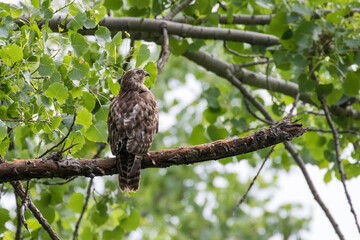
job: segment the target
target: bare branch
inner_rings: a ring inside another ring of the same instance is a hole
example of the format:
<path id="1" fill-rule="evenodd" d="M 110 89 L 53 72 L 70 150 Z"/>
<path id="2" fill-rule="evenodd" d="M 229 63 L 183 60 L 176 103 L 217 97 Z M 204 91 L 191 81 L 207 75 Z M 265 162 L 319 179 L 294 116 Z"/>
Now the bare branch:
<path id="1" fill-rule="evenodd" d="M 265 148 L 281 142 L 285 139 L 289 140 L 299 136 L 307 131 L 301 124 L 294 124 L 287 121 L 280 125 L 274 125 L 266 129 L 259 130 L 253 134 L 244 137 L 228 140 L 220 140 L 206 144 L 169 149 L 149 152 L 149 155 L 144 157 L 142 164 L 142 168 L 164 168 L 176 165 L 185 165 L 212 160 L 216 160 L 250 152 Z M 117 173 L 115 166 L 115 158 L 105 158 L 89 159 L 81 158 L 77 159 L 63 160 L 59 162 L 50 161 L 42 162 L 41 159 L 21 160 L 0 164 L 0 183 L 16 180 L 24 180 L 36 178 L 55 178 L 53 177 L 68 178 L 74 176 L 100 176 L 113 174 Z M 14 174 L 14 169 L 16 169 L 17 174 Z"/>
<path id="2" fill-rule="evenodd" d="M 346 177 L 345 173 L 340 156 L 340 145 L 338 133 L 336 128 L 332 120 L 329 109 L 328 108 L 324 97 L 319 95 L 318 97 L 322 104 L 325 114 L 327 120 L 332 132 L 334 139 L 335 148 L 336 156 L 336 160 L 338 167 L 345 194 L 348 201 L 349 207 L 350 205 L 350 210 L 354 217 L 355 223 L 357 227 L 359 234 L 360 232 L 360 227 L 356 213 L 353 206 L 351 197 L 348 191 L 346 183 Z"/>
<path id="3" fill-rule="evenodd" d="M 49 149 L 44 152 L 43 154 L 38 157 L 38 158 L 42 158 L 43 157 L 57 147 L 63 143 L 68 137 L 70 133 L 71 132 L 75 122 L 77 114 L 76 113 L 75 111 L 73 118 L 73 121 L 66 136 L 59 142 Z"/>
<path id="4" fill-rule="evenodd" d="M 224 41 L 223 44 L 224 48 L 229 52 L 237 56 L 245 58 L 263 58 L 268 59 L 270 58 L 264 55 L 248 54 L 242 54 L 229 48 L 227 44 L 227 41 Z"/>
<path id="5" fill-rule="evenodd" d="M 15 236 L 15 240 L 21 240 L 21 235 L 22 223 L 20 210 L 20 206 L 18 201 L 17 200 L 18 196 L 17 198 L 16 192 L 14 195 L 15 197 L 16 207 L 17 219 L 16 232 Z"/>
<path id="6" fill-rule="evenodd" d="M 94 178 L 92 177 L 89 182 L 86 195 L 85 202 L 83 206 L 82 211 L 76 224 L 75 229 L 73 235 L 73 240 L 76 240 L 78 236 L 78 232 L 80 224 L 84 214 L 87 207 L 88 203 L 91 193 L 91 189 L 93 184 L 93 180 Z"/>
<path id="7" fill-rule="evenodd" d="M 162 28 L 163 32 L 163 38 L 164 38 L 162 47 L 161 51 L 157 64 L 157 74 L 160 74 L 161 71 L 165 65 L 168 59 L 169 55 L 169 41 L 168 34 L 166 26 L 165 26 Z"/>
<path id="8" fill-rule="evenodd" d="M 31 210 L 35 217 L 42 226 L 48 233 L 52 239 L 59 240 L 61 240 L 60 239 L 56 233 L 53 230 L 50 225 L 37 208 L 34 204 L 30 198 L 29 199 L 29 209 Z M 17 195 L 22 199 L 26 196 L 25 193 L 25 191 L 20 181 L 12 181 L 11 184 L 14 188 Z M 2 163 L 5 164 L 7 163 Z"/>
<path id="9" fill-rule="evenodd" d="M 292 156 L 300 168 L 308 185 L 311 192 L 315 200 L 319 205 L 320 206 L 332 225 L 340 240 L 345 240 L 344 236 L 341 231 L 337 223 L 328 209 L 325 204 L 320 197 L 313 183 L 309 174 L 306 169 L 305 165 L 301 157 L 296 151 L 292 145 L 288 142 L 284 142 L 284 144 L 286 148 Z"/>
<path id="10" fill-rule="evenodd" d="M 275 147 L 275 144 L 270 150 L 266 156 L 257 173 L 250 184 L 247 190 L 243 196 L 237 204 L 235 208 L 232 213 L 232 217 L 234 217 L 236 212 L 241 204 L 244 202 L 249 192 L 256 180 L 265 164 L 268 158 L 269 158 Z"/>
<path id="11" fill-rule="evenodd" d="M 272 124 L 272 122 L 265 119 L 259 117 L 259 115 L 258 117 L 256 113 L 252 111 L 251 107 L 249 105 L 247 97 L 244 96 L 244 103 L 248 112 L 252 115 L 257 119 L 267 124 Z"/>
<path id="12" fill-rule="evenodd" d="M 180 4 L 176 6 L 174 6 L 176 7 L 163 18 L 166 20 L 171 20 L 180 12 L 192 2 L 192 0 L 186 0 L 184 1 Z"/>

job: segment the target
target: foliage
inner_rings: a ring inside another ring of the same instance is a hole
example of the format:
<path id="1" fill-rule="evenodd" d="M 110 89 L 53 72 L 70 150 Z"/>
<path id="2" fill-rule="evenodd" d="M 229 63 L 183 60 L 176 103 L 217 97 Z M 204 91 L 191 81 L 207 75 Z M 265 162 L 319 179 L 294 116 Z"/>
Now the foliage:
<path id="1" fill-rule="evenodd" d="M 128 0 L 124 2 L 114 0 L 96 1 L 67 1 L 65 9 L 56 2 L 32 0 L 30 5 L 16 6 L 0 3 L 0 102 L 0 154 L 8 160 L 36 158 L 66 135 L 72 122 L 73 114 L 77 113 L 75 126 L 64 146 L 77 145 L 71 149 L 71 157 L 93 157 L 101 144 L 107 141 L 106 124 L 110 101 L 121 90 L 118 81 L 123 73 L 123 62 L 131 55 L 130 67 L 143 67 L 152 74 L 145 83 L 152 87 L 161 112 L 161 129 L 153 144 L 153 149 L 158 149 L 197 144 L 238 136 L 243 136 L 264 125 L 247 111 L 241 93 L 227 81 L 205 71 L 179 55 L 187 51 L 205 50 L 230 63 L 241 64 L 255 59 L 236 56 L 227 52 L 220 42 L 196 39 L 170 40 L 171 58 L 157 79 L 156 60 L 161 48 L 149 42 L 135 41 L 135 51 L 130 51 L 129 42 L 120 32 L 113 36 L 108 28 L 99 26 L 93 36 L 84 36 L 76 31 L 82 28 L 91 29 L 110 11 L 113 16 L 158 17 L 174 8 L 173 1 Z M 300 218 L 293 214 L 301 205 L 287 204 L 272 212 L 268 208 L 272 195 L 260 199 L 255 192 L 276 187 L 276 171 L 289 170 L 294 163 L 281 145 L 272 155 L 272 167 L 265 170 L 271 175 L 271 179 L 260 178 L 254 190 L 233 219 L 231 213 L 250 181 L 240 181 L 237 172 L 228 169 L 240 167 L 238 162 L 245 159 L 254 169 L 264 159 L 267 150 L 222 160 L 217 163 L 205 163 L 194 166 L 175 166 L 168 169 L 154 169 L 143 171 L 140 190 L 134 194 L 118 193 L 115 177 L 99 178 L 80 227 L 79 239 L 120 239 L 125 236 L 133 237 L 135 229 L 145 239 L 268 239 L 279 234 L 282 238 L 301 237 L 300 230 L 307 229 L 310 218 Z M 226 27 L 275 35 L 281 39 L 281 45 L 268 47 L 229 42 L 229 48 L 245 54 L 261 54 L 274 59 L 269 68 L 271 76 L 278 76 L 299 85 L 300 92 L 309 94 L 318 106 L 317 93 L 324 95 L 328 105 L 342 106 L 351 100 L 353 109 L 360 111 L 359 96 L 360 87 L 359 16 L 357 12 L 350 18 L 345 17 L 360 3 L 333 1 L 270 1 L 221 1 L 228 10 L 223 9 L 215 0 L 198 0 L 182 11 L 181 15 L 189 17 L 189 24 L 200 24 L 203 19 L 206 26 L 219 26 L 218 14 L 227 14 L 229 22 L 233 20 L 232 14 L 276 14 L 269 25 L 226 25 Z M 78 178 L 69 184 L 49 186 L 31 182 L 30 191 L 32 199 L 56 232 L 65 240 L 71 237 L 85 199 L 88 179 Z M 338 176 L 332 135 L 328 133 L 310 132 L 293 142 L 306 162 L 328 170 L 323 181 L 328 182 Z M 292 98 L 273 91 L 264 92 L 248 87 L 274 117 L 280 121 L 293 102 Z M 341 149 L 351 146 L 355 149 L 344 163 L 348 178 L 359 176 L 359 135 L 340 134 Z M 13 240 L 16 217 L 10 210 L 0 207 L 0 237 Z M 67 24 L 68 32 L 54 34 L 48 26 L 48 20 L 54 16 L 56 9 L 74 18 Z M 23 239 L 50 238 L 30 212 L 25 213 L 31 234 L 22 229 Z M 311 114 L 301 114 L 302 122 L 311 128 L 329 129 L 325 117 Z M 360 121 L 347 117 L 333 117 L 339 129 L 359 131 Z M 22 14 L 29 14 L 28 22 L 19 28 L 13 21 Z M 298 104 L 297 112 L 320 110 L 316 107 L 306 104 Z M 314 71 L 320 82 L 317 87 L 311 78 L 310 57 L 314 63 Z M 317 15 L 315 10 L 323 9 L 328 8 L 340 9 L 327 15 Z M 247 68 L 252 71 L 266 73 L 266 66 L 257 65 Z M 5 198 L 13 191 L 10 184 L 4 184 Z M 46 19 L 44 27 L 40 29 L 36 22 L 41 18 Z M 101 154 L 109 157 L 109 145 Z"/>

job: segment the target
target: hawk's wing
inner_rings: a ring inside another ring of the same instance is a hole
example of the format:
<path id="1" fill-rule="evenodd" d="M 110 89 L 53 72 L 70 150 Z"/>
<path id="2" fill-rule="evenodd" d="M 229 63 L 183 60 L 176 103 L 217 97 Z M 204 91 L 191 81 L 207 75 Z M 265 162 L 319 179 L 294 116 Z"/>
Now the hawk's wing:
<path id="1" fill-rule="evenodd" d="M 151 146 L 154 135 L 158 130 L 159 115 L 155 99 L 150 91 L 126 91 L 121 93 L 113 101 L 110 107 L 108 121 L 109 137 L 109 141 L 111 145 L 111 150 L 114 155 L 118 154 L 120 150 L 119 147 L 125 138 L 127 141 L 126 150 L 132 154 L 143 155 L 147 153 Z"/>

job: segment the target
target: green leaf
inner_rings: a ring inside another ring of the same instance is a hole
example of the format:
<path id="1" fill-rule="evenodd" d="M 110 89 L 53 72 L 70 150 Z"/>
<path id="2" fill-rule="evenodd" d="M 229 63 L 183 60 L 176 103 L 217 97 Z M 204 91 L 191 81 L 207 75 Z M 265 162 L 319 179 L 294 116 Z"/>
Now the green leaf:
<path id="1" fill-rule="evenodd" d="M 102 20 L 105 16 L 107 13 L 107 9 L 103 6 L 98 4 L 95 8 L 95 14 L 96 24 L 98 24 L 100 20 Z"/>
<path id="2" fill-rule="evenodd" d="M 141 44 L 140 48 L 136 55 L 136 66 L 134 67 L 138 67 L 144 63 L 142 62 L 145 62 L 150 56 L 150 51 L 147 46 L 148 45 L 142 44 Z"/>
<path id="3" fill-rule="evenodd" d="M 360 69 L 355 72 L 353 71 L 349 71 L 345 79 L 344 80 L 343 86 L 344 88 L 344 93 L 348 95 L 352 95 L 357 96 L 359 95 L 360 85 Z"/>
<path id="4" fill-rule="evenodd" d="M 115 58 L 116 60 L 116 46 L 120 44 L 122 41 L 122 33 L 120 32 L 118 32 L 113 38 L 110 44 L 110 47 L 109 52 L 110 56 Z"/>
<path id="5" fill-rule="evenodd" d="M 89 111 L 90 112 L 94 109 L 95 105 L 95 99 L 93 95 L 91 93 L 87 92 L 84 91 L 82 95 L 83 99 L 83 106 L 85 106 Z"/>
<path id="6" fill-rule="evenodd" d="M 5 156 L 9 148 L 10 142 L 9 138 L 7 138 L 1 142 L 0 143 L 0 155 Z"/>
<path id="7" fill-rule="evenodd" d="M 31 0 L 31 4 L 36 8 L 39 8 L 40 7 L 39 0 Z"/>
<path id="8" fill-rule="evenodd" d="M 74 50 L 75 56 L 80 57 L 86 52 L 89 46 L 85 39 L 81 34 L 75 33 L 73 34 L 72 34 L 70 38 L 71 40 L 71 44 Z"/>
<path id="9" fill-rule="evenodd" d="M 87 19 L 86 14 L 80 11 L 79 10 L 76 14 L 76 16 L 67 24 L 67 28 L 71 30 L 76 31 L 80 29 L 84 26 L 84 24 Z"/>
<path id="10" fill-rule="evenodd" d="M 68 207 L 72 210 L 77 213 L 81 213 L 83 207 L 84 201 L 84 195 L 81 193 L 80 193 L 77 192 L 72 194 L 68 203 Z"/>
<path id="11" fill-rule="evenodd" d="M 96 38 L 98 43 L 103 43 L 101 44 L 105 45 L 105 42 L 110 42 L 111 40 L 111 34 L 107 27 L 100 26 L 98 29 L 97 31 L 96 29 L 95 36 Z"/>
<path id="12" fill-rule="evenodd" d="M 213 125 L 211 125 L 207 128 L 207 132 L 211 140 L 214 141 L 221 139 L 225 139 L 228 135 L 228 131 L 224 128 L 218 128 Z"/>
<path id="13" fill-rule="evenodd" d="M 53 59 L 48 55 L 44 54 L 40 59 L 40 64 L 38 69 L 38 73 L 42 76 L 50 76 L 55 70 L 55 66 L 53 62 Z"/>
<path id="14" fill-rule="evenodd" d="M 148 72 L 150 75 L 150 77 L 147 77 L 145 81 L 145 85 L 149 88 L 150 86 L 150 88 L 154 87 L 157 76 L 157 68 L 154 62 L 149 61 L 144 67 L 144 70 Z"/>
<path id="15" fill-rule="evenodd" d="M 327 183 L 331 181 L 332 177 L 332 171 L 330 170 L 328 170 L 324 176 L 324 182 Z"/>
<path id="16" fill-rule="evenodd" d="M 0 119 L 0 141 L 4 139 L 7 135 L 7 129 L 6 124 L 2 121 Z"/>
<path id="17" fill-rule="evenodd" d="M 88 140 L 95 142 L 102 142 L 106 143 L 107 141 L 107 123 L 103 121 L 100 121 L 95 124 L 96 125 L 91 125 L 89 129 L 86 131 L 85 136 Z"/>
<path id="18" fill-rule="evenodd" d="M 8 212 L 8 210 L 4 208 L 0 208 L 0 232 L 4 232 L 6 228 L 5 227 L 5 223 L 10 220 L 9 210 Z"/>
<path id="19" fill-rule="evenodd" d="M 136 230 L 140 223 L 140 221 L 141 217 L 139 212 L 137 210 L 133 209 L 132 208 L 131 212 L 130 216 L 129 216 L 120 222 L 120 226 L 125 230 L 127 231 L 131 231 Z"/>
<path id="20" fill-rule="evenodd" d="M 326 21 L 336 24 L 342 23 L 341 22 L 344 18 L 345 15 L 348 14 L 349 11 L 347 9 L 343 9 L 343 10 L 336 11 L 332 13 L 327 14 L 326 17 Z"/>
<path id="21" fill-rule="evenodd" d="M 56 82 L 56 83 L 51 84 L 47 90 L 46 89 L 46 93 L 45 91 L 47 97 L 52 97 L 56 99 L 60 104 L 64 104 L 69 95 L 68 93 L 68 89 L 60 83 Z"/>
<path id="22" fill-rule="evenodd" d="M 54 130 L 58 128 L 62 120 L 63 119 L 59 116 L 56 116 L 52 118 L 51 121 L 51 129 Z"/>
<path id="23" fill-rule="evenodd" d="M 123 5 L 122 1 L 116 0 L 105 0 L 104 2 L 104 6 L 108 9 L 113 10 L 117 10 Z"/>
<path id="24" fill-rule="evenodd" d="M 72 80 L 80 80 L 88 76 L 90 69 L 90 67 L 88 63 L 78 59 L 73 62 L 73 67 L 69 73 L 69 78 Z"/>
<path id="25" fill-rule="evenodd" d="M 115 96 L 117 96 L 118 95 L 120 90 L 120 86 L 116 80 L 115 84 L 113 80 L 110 76 L 108 79 L 108 83 L 111 93 Z"/>
<path id="26" fill-rule="evenodd" d="M 20 116 L 20 114 L 18 110 L 19 103 L 18 102 L 14 102 L 8 107 L 7 112 L 7 114 L 9 118 L 14 119 L 18 119 Z"/>
<path id="27" fill-rule="evenodd" d="M 173 54 L 177 56 L 182 54 L 188 50 L 189 44 L 186 39 L 181 40 L 183 41 L 178 41 L 173 38 L 170 37 L 169 40 L 169 48 Z"/>
<path id="28" fill-rule="evenodd" d="M 15 62 L 19 62 L 23 57 L 23 53 L 22 48 L 17 45 L 13 44 L 9 44 L 11 45 L 8 45 L 7 50 L 11 60 Z"/>
<path id="29" fill-rule="evenodd" d="M 103 239 L 115 240 L 119 239 L 123 239 L 125 233 L 124 232 L 120 226 L 117 226 L 114 230 L 110 231 L 109 230 L 105 230 L 103 233 Z"/>
<path id="30" fill-rule="evenodd" d="M 83 125 L 86 129 L 92 124 L 92 117 L 89 111 L 85 108 L 82 109 L 82 110 L 77 113 L 77 117 L 75 123 Z"/>
<path id="31" fill-rule="evenodd" d="M 209 140 L 204 136 L 205 134 L 205 127 L 204 129 L 203 125 L 199 124 L 193 128 L 192 132 L 189 138 L 189 144 L 194 145 L 202 144 L 207 142 Z"/>

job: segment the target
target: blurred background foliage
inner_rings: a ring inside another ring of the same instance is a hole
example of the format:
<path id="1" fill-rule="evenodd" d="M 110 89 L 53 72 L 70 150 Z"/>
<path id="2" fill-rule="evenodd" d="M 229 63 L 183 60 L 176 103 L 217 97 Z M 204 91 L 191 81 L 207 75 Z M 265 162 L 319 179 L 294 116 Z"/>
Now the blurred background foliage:
<path id="1" fill-rule="evenodd" d="M 0 153 L 6 160 L 35 158 L 57 142 L 68 132 L 75 111 L 77 115 L 75 127 L 66 142 L 66 147 L 76 143 L 68 157 L 92 158 L 107 139 L 107 116 L 111 99 L 118 94 L 120 88 L 117 82 L 122 77 L 124 60 L 131 56 L 129 67 L 143 67 L 152 74 L 145 84 L 152 88 L 160 109 L 160 132 L 156 135 L 152 149 L 162 149 L 204 143 L 221 139 L 244 136 L 266 126 L 246 110 L 241 93 L 228 82 L 181 56 L 184 51 L 204 50 L 225 61 L 236 64 L 257 60 L 239 57 L 226 52 L 221 41 L 192 39 L 185 39 L 180 42 L 170 39 L 171 56 L 162 72 L 157 76 L 156 63 L 161 47 L 149 42 L 136 41 L 132 52 L 129 38 L 122 38 L 121 32 L 113 36 L 106 27 L 99 27 L 93 36 L 83 36 L 76 32 L 81 28 L 94 28 L 101 19 L 108 15 L 118 17 L 125 16 L 160 18 L 182 1 L 144 0 L 66 1 L 32 0 L 12 5 L 0 2 L 0 102 Z M 269 239 L 273 237 L 280 239 L 301 239 L 308 226 L 311 216 L 302 216 L 294 213 L 301 211 L 302 206 L 296 203 L 285 204 L 274 210 L 269 208 L 277 182 L 277 172 L 289 170 L 294 163 L 282 144 L 276 147 L 269 163 L 245 202 L 232 218 L 232 212 L 268 151 L 264 150 L 218 161 L 198 164 L 194 166 L 174 166 L 167 169 L 143 169 L 140 190 L 133 194 L 118 192 L 115 176 L 97 177 L 79 232 L 79 239 L 194 239 Z M 357 12 L 350 18 L 344 18 L 352 8 L 360 7 L 358 1 L 295 1 L 263 0 L 225 1 L 195 0 L 177 16 L 188 18 L 188 24 L 231 28 L 271 34 L 281 38 L 281 45 L 268 47 L 229 42 L 229 48 L 245 54 L 260 54 L 275 59 L 269 66 L 269 75 L 299 84 L 300 92 L 311 94 L 313 102 L 318 102 L 316 92 L 323 92 L 329 105 L 340 105 L 352 99 L 352 107 L 359 111 L 360 65 L 359 41 L 360 16 Z M 30 188 L 31 197 L 55 231 L 64 239 L 71 239 L 75 225 L 83 206 L 89 179 L 79 177 L 67 184 L 50 186 L 32 182 Z M 293 142 L 305 162 L 328 170 L 323 181 L 328 182 L 338 176 L 332 135 L 328 133 L 310 132 Z M 13 190 L 10 183 L 1 185 L 2 202 L 9 202 L 0 207 L 0 237 L 13 240 L 17 223 Z M 281 120 L 293 102 L 293 98 L 271 91 L 247 87 L 263 103 L 274 118 Z M 348 178 L 360 175 L 359 154 L 359 135 L 340 134 L 341 149 L 348 147 L 354 149 L 348 159 L 343 159 Z M 220 25 L 217 14 L 225 14 L 231 23 L 234 14 L 275 14 L 270 25 Z M 329 130 L 325 117 L 307 113 L 320 110 L 308 104 L 299 104 L 296 110 L 306 127 Z M 50 239 L 47 234 L 28 210 L 26 216 L 31 234 L 22 229 L 23 239 Z M 56 13 L 74 17 L 67 26 L 67 33 L 53 33 L 46 24 Z M 339 129 L 359 131 L 360 122 L 350 117 L 333 117 Z M 316 88 L 309 76 L 308 57 L 315 55 L 315 70 L 320 79 L 320 87 Z M 251 66 L 246 69 L 266 74 L 268 68 L 265 64 Z M 13 20 L 24 15 L 29 15 L 28 21 L 19 29 Z M 340 9 L 327 15 L 316 15 L 322 9 Z M 45 18 L 45 25 L 40 29 L 35 22 Z M 111 156 L 108 145 L 100 156 Z M 250 172 L 242 175 L 241 168 L 247 168 Z M 48 179 L 54 183 L 60 179 Z"/>

